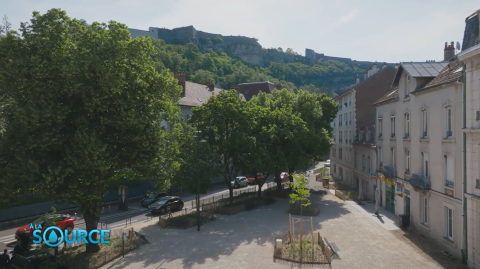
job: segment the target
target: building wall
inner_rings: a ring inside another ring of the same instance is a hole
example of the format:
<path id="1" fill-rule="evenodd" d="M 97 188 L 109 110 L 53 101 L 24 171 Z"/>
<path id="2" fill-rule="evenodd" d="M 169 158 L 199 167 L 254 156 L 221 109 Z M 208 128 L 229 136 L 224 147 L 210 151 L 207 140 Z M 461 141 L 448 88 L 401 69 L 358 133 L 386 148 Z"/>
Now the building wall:
<path id="1" fill-rule="evenodd" d="M 371 179 L 371 173 L 376 172 L 377 168 L 376 153 L 375 148 L 354 145 L 354 177 L 358 178 L 361 195 L 364 199 L 373 201 L 375 200 L 374 187 L 377 184 L 375 179 Z M 363 156 L 365 156 L 365 168 L 363 165 Z M 368 161 L 370 157 L 370 163 Z"/>
<path id="2" fill-rule="evenodd" d="M 461 154 L 462 96 L 461 85 L 457 83 L 452 83 L 423 92 L 416 95 L 410 94 L 417 84 L 414 78 L 408 78 L 405 72 L 399 81 L 399 100 L 377 107 L 377 119 L 382 116 L 383 124 L 383 138 L 377 141 L 378 150 L 381 150 L 383 165 L 390 165 L 396 167 L 397 173 L 397 184 L 401 183 L 404 188 L 403 196 L 395 195 L 395 214 L 400 215 L 406 213 L 407 199 L 410 203 L 410 215 L 411 225 L 415 226 L 423 235 L 432 238 L 448 252 L 458 258 L 461 258 L 462 238 L 462 171 Z M 424 193 L 416 191 L 409 183 L 412 174 L 423 175 L 424 169 L 422 153 L 428 157 L 431 189 Z M 453 240 L 446 239 L 446 222 L 445 207 L 453 209 L 454 222 L 453 227 Z M 446 108 L 451 106 L 453 114 L 453 137 L 446 139 Z M 449 162 L 453 162 L 453 169 L 449 172 L 455 185 L 451 188 L 446 187 L 446 172 L 445 155 L 449 158 Z M 423 139 L 422 110 L 427 110 L 427 123 L 428 139 Z M 427 197 L 427 222 L 423 224 L 422 197 Z M 395 115 L 395 138 L 391 138 L 391 115 Z M 407 137 L 406 114 L 410 115 L 410 130 Z M 407 150 L 410 157 L 410 165 L 407 165 Z M 391 153 L 391 149 L 395 149 L 394 161 Z"/>
<path id="3" fill-rule="evenodd" d="M 465 95 L 466 117 L 465 135 L 466 149 L 465 161 L 466 167 L 466 190 L 465 201 L 467 204 L 467 242 L 468 264 L 470 268 L 480 268 L 480 190 L 476 184 L 476 182 L 480 177 L 480 121 L 476 120 L 476 114 L 480 109 L 480 52 L 478 51 L 472 55 L 468 55 L 468 58 L 463 59 L 466 67 L 465 74 L 465 83 L 466 97 Z"/>
<path id="4" fill-rule="evenodd" d="M 346 93 L 342 96 L 335 99 L 341 109 L 338 112 L 338 114 L 333 123 L 334 136 L 334 145 L 331 152 L 331 168 L 330 170 L 333 177 L 339 179 L 348 184 L 353 185 L 353 145 L 352 145 L 355 135 L 355 90 Z M 342 150 L 342 159 L 339 158 L 340 150 Z M 344 174 L 339 174 L 341 170 Z M 342 119 L 340 122 L 340 114 Z M 342 135 L 339 135 L 341 131 Z"/>

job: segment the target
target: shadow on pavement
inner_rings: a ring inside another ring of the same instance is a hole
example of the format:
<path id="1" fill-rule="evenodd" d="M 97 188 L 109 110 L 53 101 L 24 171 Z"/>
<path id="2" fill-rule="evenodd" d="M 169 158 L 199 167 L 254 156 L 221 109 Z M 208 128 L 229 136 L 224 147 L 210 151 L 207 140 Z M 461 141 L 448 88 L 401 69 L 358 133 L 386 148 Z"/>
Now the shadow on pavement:
<path id="1" fill-rule="evenodd" d="M 237 267 L 248 268 L 250 262 L 254 262 L 248 257 L 252 256 L 263 255 L 269 258 L 270 263 L 273 256 L 273 241 L 275 236 L 281 236 L 288 232 L 288 212 L 289 200 L 278 198 L 275 204 L 260 207 L 251 211 L 247 211 L 231 216 L 217 215 L 217 220 L 209 223 L 202 227 L 199 233 L 195 227 L 185 230 L 163 229 L 156 225 L 146 227 L 137 232 L 148 236 L 150 243 L 142 247 L 126 257 L 111 264 L 108 268 L 130 268 L 138 266 L 142 268 L 150 266 L 162 267 L 189 268 L 197 264 L 204 264 L 212 260 L 217 262 L 217 268 L 228 268 L 230 264 L 235 263 Z M 331 200 L 322 201 L 322 195 L 312 193 L 312 203 L 316 202 L 320 203 L 320 214 L 313 218 L 315 231 L 320 228 L 321 222 L 350 213 L 342 204 Z M 239 247 L 243 248 L 241 253 L 235 253 L 235 258 L 230 257 Z M 238 259 L 239 255 L 246 259 Z M 266 248 L 258 248 L 259 245 Z"/>
<path id="2" fill-rule="evenodd" d="M 418 231 L 414 230 L 409 231 L 403 230 L 393 231 L 395 235 L 408 244 L 416 248 L 421 252 L 425 253 L 428 257 L 435 261 L 445 269 L 469 269 L 465 264 L 462 264 L 460 260 L 456 259 L 448 253 L 443 253 L 442 247 L 437 244 L 431 239 L 422 236 Z"/>

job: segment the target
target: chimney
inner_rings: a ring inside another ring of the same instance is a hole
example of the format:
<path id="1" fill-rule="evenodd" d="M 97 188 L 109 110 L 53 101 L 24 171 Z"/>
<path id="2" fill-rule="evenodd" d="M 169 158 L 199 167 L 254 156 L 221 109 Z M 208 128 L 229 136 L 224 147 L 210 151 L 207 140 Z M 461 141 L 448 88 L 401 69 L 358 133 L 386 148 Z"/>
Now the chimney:
<path id="1" fill-rule="evenodd" d="M 357 73 L 356 84 L 359 84 L 360 83 L 360 79 L 358 74 Z"/>
<path id="2" fill-rule="evenodd" d="M 178 80 L 178 85 L 182 86 L 182 90 L 181 97 L 185 97 L 186 95 L 186 77 L 184 72 L 178 72 L 174 74 L 174 78 Z"/>
<path id="3" fill-rule="evenodd" d="M 455 51 L 454 42 L 451 42 L 449 46 L 448 42 L 445 42 L 444 55 L 444 61 L 448 61 L 449 60 L 455 56 Z"/>
<path id="4" fill-rule="evenodd" d="M 209 83 L 204 84 L 208 87 L 209 91 L 214 91 L 215 84 L 214 86 L 214 84 L 209 82 Z"/>

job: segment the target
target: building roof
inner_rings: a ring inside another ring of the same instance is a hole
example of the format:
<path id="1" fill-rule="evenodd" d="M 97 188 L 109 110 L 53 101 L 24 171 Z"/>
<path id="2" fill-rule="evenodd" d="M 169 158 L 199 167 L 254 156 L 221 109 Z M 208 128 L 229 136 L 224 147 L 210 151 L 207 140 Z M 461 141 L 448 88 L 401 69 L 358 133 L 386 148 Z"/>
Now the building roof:
<path id="1" fill-rule="evenodd" d="M 412 77 L 417 78 L 432 78 L 437 76 L 440 71 L 448 65 L 448 62 L 401 62 L 397 71 L 397 74 L 394 80 L 393 85 L 395 85 L 399 82 L 401 75 L 404 70 Z"/>
<path id="2" fill-rule="evenodd" d="M 463 72 L 463 62 L 456 58 L 453 60 L 442 70 L 440 72 L 437 76 L 424 87 L 416 90 L 411 93 L 414 93 L 421 92 L 421 91 L 448 83 L 452 82 L 457 81 L 462 78 Z"/>
<path id="3" fill-rule="evenodd" d="M 274 83 L 267 81 L 263 81 L 265 82 L 259 82 L 243 83 L 236 85 L 238 88 L 243 89 L 248 89 L 252 90 L 254 89 L 258 89 L 265 92 L 270 93 L 275 89 L 277 85 Z"/>
<path id="4" fill-rule="evenodd" d="M 194 107 L 203 105 L 211 97 L 220 93 L 224 89 L 214 88 L 213 91 L 209 89 L 209 87 L 204 85 L 186 81 L 185 84 L 185 97 L 180 98 L 179 105 L 182 106 L 187 106 Z"/>
<path id="5" fill-rule="evenodd" d="M 379 105 L 385 102 L 390 101 L 397 100 L 398 98 L 398 86 L 395 86 L 390 92 L 383 96 L 372 104 L 375 105 Z"/>
<path id="6" fill-rule="evenodd" d="M 478 10 L 472 14 L 468 17 L 466 18 L 466 22 L 463 40 L 462 47 L 462 51 L 466 50 L 479 44 L 480 44 L 480 31 L 479 18 L 480 10 Z"/>

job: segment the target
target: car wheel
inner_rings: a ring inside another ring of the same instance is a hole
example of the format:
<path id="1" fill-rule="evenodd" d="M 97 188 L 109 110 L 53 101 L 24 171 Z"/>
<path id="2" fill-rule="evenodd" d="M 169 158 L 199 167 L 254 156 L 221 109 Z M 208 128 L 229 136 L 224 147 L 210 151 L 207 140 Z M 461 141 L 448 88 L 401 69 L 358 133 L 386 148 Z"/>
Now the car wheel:
<path id="1" fill-rule="evenodd" d="M 181 211 L 183 209 L 183 205 L 179 206 L 178 210 Z"/>
<path id="2" fill-rule="evenodd" d="M 71 226 L 67 226 L 66 229 L 69 235 L 70 234 L 73 232 L 73 227 Z"/>
<path id="3" fill-rule="evenodd" d="M 165 214 L 166 213 L 166 209 L 164 208 L 163 207 L 160 211 L 161 214 Z"/>

